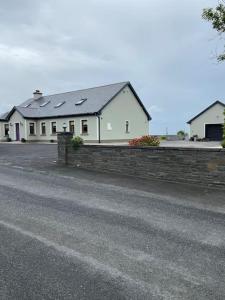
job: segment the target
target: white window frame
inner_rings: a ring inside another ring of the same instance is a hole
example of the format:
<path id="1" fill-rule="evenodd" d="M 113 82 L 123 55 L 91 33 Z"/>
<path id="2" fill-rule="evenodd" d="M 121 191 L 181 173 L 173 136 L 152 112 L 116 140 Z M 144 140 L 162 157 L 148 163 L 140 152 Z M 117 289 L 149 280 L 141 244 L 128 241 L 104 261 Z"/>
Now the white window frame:
<path id="1" fill-rule="evenodd" d="M 88 118 L 84 118 L 86 119 L 81 119 L 80 122 L 80 135 L 85 135 L 83 136 L 88 135 L 89 135 L 89 124 L 88 126 L 89 121 Z M 87 133 L 83 133 L 82 130 L 82 121 L 87 121 L 87 129 L 88 127 Z"/>
<path id="2" fill-rule="evenodd" d="M 40 124 L 40 135 L 42 136 L 46 136 L 47 134 L 47 125 L 45 121 L 41 121 Z M 42 129 L 42 123 L 45 123 L 45 134 L 43 134 Z"/>
<path id="3" fill-rule="evenodd" d="M 5 135 L 5 125 L 8 125 L 9 129 L 8 134 L 9 137 L 10 133 L 10 123 L 3 123 L 3 129 L 4 137 L 7 137 L 7 135 Z"/>
<path id="4" fill-rule="evenodd" d="M 57 133 L 57 121 L 51 121 L 50 124 L 50 131 L 51 135 L 54 135 L 54 137 Z M 53 133 L 52 128 L 52 124 L 55 123 L 56 123 L 56 133 Z"/>
<path id="5" fill-rule="evenodd" d="M 28 124 L 29 128 L 29 135 L 31 136 L 35 136 L 36 134 L 36 122 L 29 122 L 29 126 Z M 31 134 L 30 131 L 30 124 L 34 124 L 34 134 Z"/>
<path id="6" fill-rule="evenodd" d="M 76 126 L 75 128 L 76 124 L 75 119 L 69 119 L 68 122 L 68 131 L 70 131 L 70 122 L 73 121 L 74 123 L 74 133 L 73 133 L 75 136 L 76 132 Z"/>

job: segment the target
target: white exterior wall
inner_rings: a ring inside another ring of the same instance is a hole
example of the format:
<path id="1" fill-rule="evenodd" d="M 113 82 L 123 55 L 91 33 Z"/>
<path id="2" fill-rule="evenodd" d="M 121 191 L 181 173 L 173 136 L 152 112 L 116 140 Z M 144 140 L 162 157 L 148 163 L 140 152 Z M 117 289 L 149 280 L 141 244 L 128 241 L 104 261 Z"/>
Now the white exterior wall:
<path id="1" fill-rule="evenodd" d="M 52 135 L 51 130 L 51 124 L 52 122 L 56 122 L 57 130 L 57 132 L 62 132 L 63 130 L 63 124 L 66 123 L 67 127 L 67 131 L 69 131 L 69 123 L 70 121 L 74 121 L 75 127 L 75 135 L 78 136 L 82 137 L 85 141 L 96 141 L 97 139 L 97 123 L 96 119 L 98 119 L 94 116 L 86 116 L 82 117 L 75 117 L 61 118 L 45 119 L 41 119 L 36 122 L 36 140 L 43 141 L 57 140 L 57 135 Z M 86 135 L 82 135 L 81 130 L 81 120 L 87 120 L 88 124 L 88 134 Z M 45 121 L 46 127 L 46 134 L 45 136 L 41 135 L 41 123 Z M 29 123 L 33 121 L 27 119 L 27 125 L 29 128 Z M 28 127 L 28 131 L 29 133 L 29 129 Z"/>
<path id="2" fill-rule="evenodd" d="M 4 133 L 4 122 L 0 121 L 0 141 L 4 141 L 5 140 Z"/>
<path id="3" fill-rule="evenodd" d="M 57 132 L 63 132 L 63 124 L 66 123 L 67 127 L 67 131 L 69 131 L 69 122 L 74 120 L 75 124 L 75 135 L 82 137 L 86 141 L 96 142 L 98 140 L 97 121 L 97 117 L 93 116 L 75 117 L 61 118 L 45 119 L 35 120 L 29 119 L 25 119 L 16 111 L 15 111 L 8 122 L 9 126 L 9 136 L 14 142 L 16 139 L 16 133 L 15 124 L 19 122 L 20 132 L 20 139 L 24 138 L 28 141 L 44 141 L 57 140 L 57 134 L 52 134 L 51 129 L 51 122 L 56 122 Z M 84 135 L 81 132 L 81 120 L 87 120 L 88 124 L 88 134 Z M 0 122 L 0 140 L 4 141 L 6 139 L 4 136 L 4 126 L 5 122 Z M 43 121 L 46 125 L 46 135 L 41 135 L 41 124 Z M 35 123 L 35 135 L 30 135 L 30 123 Z"/>
<path id="4" fill-rule="evenodd" d="M 200 138 L 205 138 L 205 125 L 208 124 L 223 124 L 224 122 L 224 116 L 223 114 L 224 110 L 224 106 L 223 106 L 219 103 L 215 105 L 208 110 L 193 121 L 192 122 L 190 125 L 190 136 L 196 135 Z"/>
<path id="5" fill-rule="evenodd" d="M 150 134 L 149 133 L 149 122 L 147 116 L 138 102 L 131 89 L 127 86 L 103 109 L 101 117 L 101 141 L 128 140 Z M 126 133 L 126 129 L 125 125 L 126 121 L 129 121 L 129 133 Z"/>
<path id="6" fill-rule="evenodd" d="M 20 136 L 20 140 L 22 138 L 26 138 L 25 135 L 25 121 L 23 117 L 16 111 L 15 111 L 11 117 L 8 123 L 9 125 L 9 136 L 13 141 L 16 140 L 16 128 L 15 130 L 16 123 L 19 123 Z"/>

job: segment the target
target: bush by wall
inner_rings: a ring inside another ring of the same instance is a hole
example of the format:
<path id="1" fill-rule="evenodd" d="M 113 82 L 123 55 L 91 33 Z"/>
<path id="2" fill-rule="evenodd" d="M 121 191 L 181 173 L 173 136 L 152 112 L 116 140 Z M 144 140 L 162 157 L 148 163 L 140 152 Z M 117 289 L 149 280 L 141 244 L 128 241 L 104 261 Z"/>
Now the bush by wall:
<path id="1" fill-rule="evenodd" d="M 158 137 L 147 135 L 149 136 L 143 136 L 140 138 L 136 138 L 129 141 L 129 145 L 132 146 L 158 146 L 160 145 L 160 141 Z"/>
<path id="2" fill-rule="evenodd" d="M 84 141 L 81 137 L 77 136 L 75 138 L 74 136 L 71 140 L 72 145 L 74 149 L 76 149 L 85 143 L 84 142 Z"/>

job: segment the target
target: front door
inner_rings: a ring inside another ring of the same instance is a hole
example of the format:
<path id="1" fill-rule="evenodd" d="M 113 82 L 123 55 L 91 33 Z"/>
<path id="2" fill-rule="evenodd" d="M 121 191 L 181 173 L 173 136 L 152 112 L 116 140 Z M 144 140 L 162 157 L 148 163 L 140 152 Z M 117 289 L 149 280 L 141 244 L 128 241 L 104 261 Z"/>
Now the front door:
<path id="1" fill-rule="evenodd" d="M 15 124 L 16 136 L 16 141 L 20 141 L 20 127 L 19 123 L 17 123 Z"/>

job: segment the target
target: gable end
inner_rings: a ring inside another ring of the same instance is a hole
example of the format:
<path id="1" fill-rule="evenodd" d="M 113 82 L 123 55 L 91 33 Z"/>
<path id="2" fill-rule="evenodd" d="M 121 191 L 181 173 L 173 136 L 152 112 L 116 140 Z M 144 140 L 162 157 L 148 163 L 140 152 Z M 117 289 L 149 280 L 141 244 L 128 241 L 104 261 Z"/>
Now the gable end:
<path id="1" fill-rule="evenodd" d="M 101 114 L 102 110 L 110 103 L 114 100 L 123 89 L 128 86 L 131 90 L 137 100 L 139 104 L 142 108 L 147 117 L 148 121 L 150 121 L 152 119 L 150 115 L 146 109 L 144 105 L 135 91 L 130 82 L 128 82 L 111 98 L 98 112 L 98 114 Z"/>
<path id="2" fill-rule="evenodd" d="M 196 119 L 206 112 L 214 106 L 218 104 L 222 105 L 222 107 L 223 105 L 225 109 L 225 104 L 220 101 L 217 101 L 215 102 L 208 107 L 193 118 L 186 123 L 189 124 L 190 124 Z"/>

